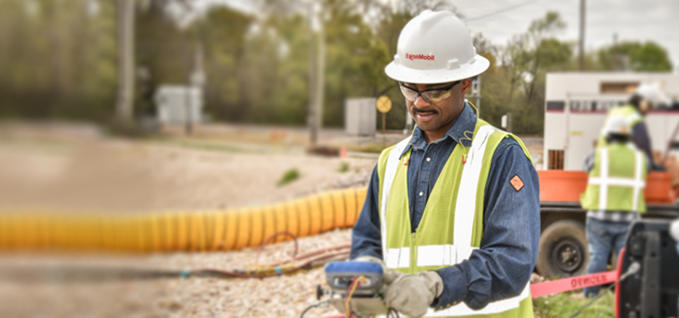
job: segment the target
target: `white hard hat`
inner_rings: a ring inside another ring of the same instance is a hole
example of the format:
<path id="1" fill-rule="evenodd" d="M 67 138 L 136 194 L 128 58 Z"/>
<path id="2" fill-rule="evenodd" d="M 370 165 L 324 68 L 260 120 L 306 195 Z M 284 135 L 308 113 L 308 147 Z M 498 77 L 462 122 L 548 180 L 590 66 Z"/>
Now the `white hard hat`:
<path id="1" fill-rule="evenodd" d="M 675 239 L 675 241 L 679 242 L 679 219 L 675 219 L 677 220 L 672 221 L 670 225 L 670 232 L 671 236 Z"/>
<path id="2" fill-rule="evenodd" d="M 603 134 L 606 136 L 613 134 L 622 135 L 626 136 L 630 134 L 628 123 L 625 117 L 621 116 L 611 116 L 606 122 L 603 129 Z"/>
<path id="3" fill-rule="evenodd" d="M 635 94 L 639 96 L 653 104 L 657 107 L 661 104 L 670 105 L 671 101 L 657 85 L 651 84 L 641 84 L 636 88 Z"/>
<path id="4" fill-rule="evenodd" d="M 431 84 L 451 82 L 472 77 L 484 72 L 489 66 L 489 61 L 476 53 L 469 30 L 454 13 L 447 11 L 434 12 L 426 10 L 407 23 L 401 32 L 398 40 L 397 51 L 393 61 L 385 69 L 386 74 L 393 79 L 398 81 L 419 84 Z"/>

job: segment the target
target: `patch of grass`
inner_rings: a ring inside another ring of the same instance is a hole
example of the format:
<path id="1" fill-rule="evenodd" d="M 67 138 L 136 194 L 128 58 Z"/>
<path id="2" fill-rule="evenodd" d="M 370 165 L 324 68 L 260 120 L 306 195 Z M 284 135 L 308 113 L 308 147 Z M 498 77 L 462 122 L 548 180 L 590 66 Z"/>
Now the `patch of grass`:
<path id="1" fill-rule="evenodd" d="M 277 186 L 281 187 L 294 181 L 298 179 L 299 179 L 300 175 L 299 171 L 295 168 L 293 168 L 285 172 L 281 179 L 277 182 Z"/>
<path id="2" fill-rule="evenodd" d="M 582 290 L 573 292 L 556 294 L 533 299 L 534 311 L 535 317 L 546 318 L 554 318 L 569 317 L 590 301 L 592 299 L 583 298 L 579 298 L 571 295 L 581 294 Z M 606 290 L 605 294 L 595 301 L 579 314 L 577 317 L 615 317 L 615 297 L 614 293 Z"/>
<path id="3" fill-rule="evenodd" d="M 340 167 L 339 166 L 338 172 L 343 173 L 345 173 L 349 171 L 350 165 L 348 162 L 341 162 Z"/>

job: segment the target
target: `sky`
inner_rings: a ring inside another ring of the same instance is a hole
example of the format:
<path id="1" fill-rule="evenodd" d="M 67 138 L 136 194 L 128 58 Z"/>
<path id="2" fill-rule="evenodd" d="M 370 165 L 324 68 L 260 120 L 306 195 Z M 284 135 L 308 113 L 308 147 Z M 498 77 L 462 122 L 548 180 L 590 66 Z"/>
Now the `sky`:
<path id="1" fill-rule="evenodd" d="M 618 41 L 655 41 L 667 50 L 676 72 L 679 67 L 679 0 L 586 0 L 585 51 L 590 51 L 613 44 L 614 33 L 617 33 Z M 465 17 L 466 23 L 472 33 L 481 33 L 493 43 L 503 45 L 514 35 L 525 32 L 532 21 L 544 17 L 548 11 L 557 11 L 567 24 L 566 30 L 557 36 L 563 40 L 577 41 L 579 32 L 579 16 L 580 0 L 451 0 Z M 478 19 L 473 18 L 491 14 L 499 11 L 499 13 Z"/>
<path id="2" fill-rule="evenodd" d="M 654 41 L 666 49 L 674 66 L 674 73 L 679 72 L 679 0 L 585 0 L 586 4 L 585 47 L 587 52 L 606 46 L 612 45 L 615 33 L 619 42 L 626 41 Z M 567 24 L 566 30 L 557 36 L 562 40 L 577 41 L 579 32 L 579 16 L 580 0 L 449 0 L 464 16 L 465 22 L 473 34 L 479 33 L 496 45 L 505 45 L 512 36 L 527 31 L 529 24 L 534 20 L 543 18 L 548 11 L 557 11 Z M 222 2 L 247 11 L 249 0 L 201 0 L 207 3 Z"/>

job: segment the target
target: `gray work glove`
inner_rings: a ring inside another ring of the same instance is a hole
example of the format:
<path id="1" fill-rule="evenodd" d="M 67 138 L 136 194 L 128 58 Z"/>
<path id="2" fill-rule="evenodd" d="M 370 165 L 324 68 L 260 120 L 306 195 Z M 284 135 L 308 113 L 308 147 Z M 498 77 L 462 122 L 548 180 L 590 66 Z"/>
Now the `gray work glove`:
<path id="1" fill-rule="evenodd" d="M 414 274 L 397 274 L 395 279 L 388 287 L 386 291 L 385 298 L 386 306 L 394 309 L 410 317 L 420 317 L 426 314 L 427 310 L 434 300 L 443 293 L 443 282 L 439 274 L 433 271 L 425 271 Z"/>

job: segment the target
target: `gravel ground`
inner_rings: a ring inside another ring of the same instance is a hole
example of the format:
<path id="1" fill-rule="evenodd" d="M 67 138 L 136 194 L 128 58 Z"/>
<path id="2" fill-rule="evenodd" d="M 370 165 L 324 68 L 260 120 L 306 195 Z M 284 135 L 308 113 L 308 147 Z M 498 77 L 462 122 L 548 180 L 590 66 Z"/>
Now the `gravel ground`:
<path id="1" fill-rule="evenodd" d="M 106 137 L 93 127 L 73 125 L 15 125 L 0 125 L 0 210 L 43 208 L 60 211 L 100 211 L 112 213 L 136 213 L 228 209 L 272 203 L 332 189 L 365 186 L 376 162 L 376 156 L 340 159 L 306 155 L 300 146 L 254 140 L 249 144 L 239 140 L 257 139 L 268 133 L 255 131 L 244 134 L 199 136 L 193 139 L 170 137 L 131 141 Z M 70 276 L 79 266 L 176 270 L 210 268 L 225 270 L 246 269 L 254 263 L 256 250 L 248 249 L 242 251 L 207 253 L 179 253 L 144 255 L 0 254 L 0 311 L 3 317 L 297 317 L 308 306 L 315 303 L 316 286 L 324 281 L 321 267 L 289 276 L 260 279 L 193 278 L 77 280 Z M 300 254 L 323 248 L 350 243 L 350 230 L 344 229 L 299 239 Z M 267 246 L 259 263 L 265 264 L 285 260 L 292 249 L 292 242 Z M 282 176 L 292 169 L 299 171 L 299 178 L 284 186 L 276 185 Z M 30 279 L 21 279 L 9 270 L 17 267 L 30 269 Z M 308 317 L 326 315 L 336 311 L 328 308 L 313 310 Z"/>
<path id="2" fill-rule="evenodd" d="M 317 284 L 325 286 L 322 266 L 291 275 L 261 279 L 228 279 L 195 277 L 183 278 L 179 277 L 154 279 L 112 279 L 88 281 L 69 279 L 68 269 L 86 265 L 102 268 L 123 266 L 127 268 L 173 270 L 212 268 L 224 270 L 245 269 L 255 261 L 256 249 L 247 249 L 239 252 L 194 253 L 178 253 L 142 256 L 80 255 L 4 255 L 0 257 L 0 269 L 4 272 L 17 266 L 49 270 L 49 274 L 42 274 L 30 280 L 23 280 L 0 275 L 0 311 L 3 317 L 263 317 L 298 317 L 306 307 L 317 302 L 315 293 Z M 335 230 L 317 236 L 298 239 L 301 254 L 329 247 L 350 243 L 350 230 Z M 292 242 L 272 244 L 264 249 L 260 262 L 265 264 L 285 260 L 293 248 Z M 305 317 L 320 317 L 339 313 L 332 308 L 319 308 L 309 312 Z"/>
<path id="3" fill-rule="evenodd" d="M 363 186 L 367 184 L 377 159 L 375 154 L 352 154 L 344 159 L 304 155 L 305 130 L 231 126 L 198 128 L 195 137 L 187 138 L 169 130 L 164 138 L 130 141 L 107 137 L 91 126 L 60 124 L 43 125 L 0 124 L 0 206 L 0 210 L 40 208 L 118 213 L 136 213 L 227 209 L 268 204 L 332 189 Z M 146 255 L 0 254 L 0 312 L 2 317 L 298 317 L 307 306 L 315 303 L 316 285 L 325 283 L 321 267 L 289 276 L 260 279 L 181 278 L 141 279 L 86 281 L 69 279 L 68 272 L 80 265 L 101 267 L 118 266 L 129 268 L 172 270 L 211 268 L 224 270 L 245 269 L 255 262 L 256 249 L 231 252 L 154 254 Z M 299 239 L 300 253 L 350 243 L 350 230 L 344 229 Z M 347 137 L 338 131 L 326 131 L 321 134 L 321 143 L 338 147 L 348 144 L 381 144 L 382 135 L 372 138 Z M 291 242 L 267 245 L 260 260 L 263 264 L 286 260 L 293 247 Z M 34 268 L 37 278 L 23 280 L 11 275 L 8 268 Z M 299 172 L 300 178 L 284 186 L 277 185 L 282 176 L 293 169 Z M 318 317 L 336 313 L 333 308 L 313 309 L 306 317 Z M 541 153 L 542 141 L 532 139 L 527 143 L 531 152 Z M 392 143 L 404 137 L 399 134 L 390 134 L 386 141 Z"/>

